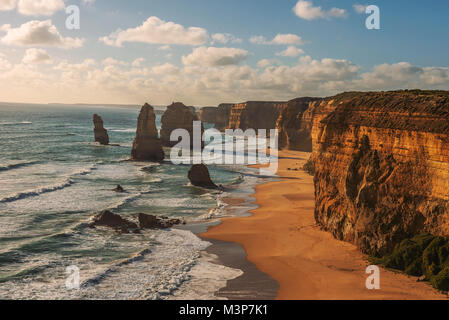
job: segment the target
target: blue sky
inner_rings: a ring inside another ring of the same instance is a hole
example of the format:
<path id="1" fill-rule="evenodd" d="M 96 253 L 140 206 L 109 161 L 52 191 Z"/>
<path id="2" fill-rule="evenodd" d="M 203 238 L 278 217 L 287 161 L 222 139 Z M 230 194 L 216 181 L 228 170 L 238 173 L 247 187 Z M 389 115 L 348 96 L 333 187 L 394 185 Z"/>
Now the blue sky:
<path id="1" fill-rule="evenodd" d="M 272 0 L 219 1 L 211 0 L 95 0 L 88 4 L 81 0 L 45 0 L 47 7 L 37 8 L 31 4 L 31 0 L 0 0 L 0 54 L 0 68 L 4 74 L 0 79 L 0 101 L 49 102 L 141 103 L 145 101 L 156 104 L 164 104 L 176 100 L 198 105 L 215 105 L 224 101 L 238 101 L 258 99 L 282 100 L 307 95 L 324 96 L 347 90 L 382 90 L 406 88 L 449 89 L 449 19 L 449 2 L 442 0 L 427 2 L 412 0 L 355 1 L 341 0 L 278 1 Z M 187 38 L 191 35 L 189 28 L 199 28 L 201 37 L 187 43 L 172 33 L 168 47 L 165 38 L 152 29 L 136 30 L 120 35 L 121 42 L 112 34 L 118 29 L 124 30 L 137 28 L 151 17 L 157 17 L 156 24 L 164 28 L 171 23 L 181 27 Z M 51 43 L 44 39 L 31 39 L 29 23 L 48 21 L 47 29 L 56 28 L 60 39 Z M 364 23 L 368 15 L 356 11 L 354 5 L 376 5 L 380 8 L 381 30 L 367 30 Z M 66 14 L 63 6 L 76 5 L 80 8 L 81 25 L 79 30 L 67 30 L 65 26 Z M 213 40 L 215 34 L 227 34 L 228 43 Z M 294 35 L 298 38 L 283 38 L 279 41 L 272 41 L 278 35 Z M 264 37 L 266 42 L 250 40 L 255 36 Z M 301 12 L 292 9 L 301 3 Z M 106 36 L 110 42 L 101 41 Z M 71 39 L 78 39 L 76 46 Z"/>

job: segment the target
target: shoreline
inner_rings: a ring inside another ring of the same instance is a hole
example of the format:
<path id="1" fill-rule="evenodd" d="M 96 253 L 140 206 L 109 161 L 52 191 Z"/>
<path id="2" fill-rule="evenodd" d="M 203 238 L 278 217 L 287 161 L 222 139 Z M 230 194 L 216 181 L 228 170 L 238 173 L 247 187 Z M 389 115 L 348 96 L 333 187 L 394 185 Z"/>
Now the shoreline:
<path id="1" fill-rule="evenodd" d="M 410 300 L 447 299 L 447 295 L 442 294 L 425 282 L 417 282 L 418 278 L 381 268 L 381 290 L 366 290 L 365 283 L 368 276 L 364 271 L 369 264 L 367 258 L 354 245 L 334 239 L 331 234 L 323 231 L 316 225 L 314 218 L 314 194 L 313 177 L 300 169 L 309 158 L 310 153 L 291 151 L 282 151 L 279 155 L 279 181 L 264 183 L 256 186 L 254 196 L 258 209 L 249 210 L 250 216 L 222 218 L 219 224 L 208 228 L 206 232 L 198 235 L 206 241 L 216 240 L 239 244 L 244 248 L 248 260 L 260 271 L 276 281 L 280 287 L 275 299 L 286 300 L 322 300 L 326 299 L 361 300 L 389 300 L 397 299 Z M 238 284 L 239 290 L 245 290 L 246 283 L 242 282 Z"/>

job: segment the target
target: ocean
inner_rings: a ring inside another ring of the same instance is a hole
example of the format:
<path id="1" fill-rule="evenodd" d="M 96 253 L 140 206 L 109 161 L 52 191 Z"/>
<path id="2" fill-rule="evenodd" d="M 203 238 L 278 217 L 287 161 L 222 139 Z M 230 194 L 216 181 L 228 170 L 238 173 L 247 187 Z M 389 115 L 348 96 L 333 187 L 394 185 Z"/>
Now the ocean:
<path id="1" fill-rule="evenodd" d="M 231 194 L 240 197 L 248 197 L 260 179 L 244 166 L 209 166 L 213 182 L 229 187 L 225 194 L 190 186 L 187 177 L 189 166 L 171 164 L 168 160 L 163 163 L 128 162 L 135 133 L 139 108 L 78 105 L 31 105 L 2 103 L 0 110 L 0 299 L 142 299 L 213 298 L 214 292 L 226 284 L 226 280 L 238 277 L 241 271 L 214 264 L 211 257 L 203 252 L 210 244 L 202 240 L 189 230 L 188 226 L 219 218 L 224 212 L 221 197 Z M 187 227 L 164 230 L 149 230 L 139 234 L 120 234 L 108 229 L 91 229 L 86 226 L 94 216 L 104 210 L 109 210 L 135 222 L 138 212 L 185 219 Z M 92 115 L 98 113 L 103 119 L 113 147 L 94 144 Z M 70 290 L 66 288 L 68 266 L 76 266 L 80 272 L 80 290 Z M 122 194 L 111 191 L 118 183 L 127 191 Z M 156 118 L 159 129 L 161 115 Z M 241 213 L 249 209 L 241 207 Z"/>

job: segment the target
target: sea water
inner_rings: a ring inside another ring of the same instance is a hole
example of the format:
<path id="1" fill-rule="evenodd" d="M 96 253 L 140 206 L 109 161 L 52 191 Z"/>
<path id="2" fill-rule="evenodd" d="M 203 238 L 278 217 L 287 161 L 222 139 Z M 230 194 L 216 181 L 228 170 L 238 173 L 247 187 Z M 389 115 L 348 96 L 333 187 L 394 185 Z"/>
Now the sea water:
<path id="1" fill-rule="evenodd" d="M 187 230 L 174 229 L 145 231 L 141 234 L 120 234 L 108 229 L 91 229 L 86 226 L 96 214 L 107 209 L 135 222 L 137 212 L 185 219 L 189 224 L 221 215 L 220 193 L 190 186 L 187 177 L 189 166 L 178 165 L 128 161 L 135 134 L 139 107 L 109 107 L 81 105 L 40 105 L 0 104 L 0 299 L 167 299 L 181 297 L 178 289 L 182 288 L 183 296 L 192 298 L 213 298 L 215 292 L 229 280 L 240 275 L 241 271 L 215 265 L 203 251 L 210 245 Z M 245 167 L 210 166 L 211 176 L 216 183 L 231 186 L 231 192 L 238 194 L 250 193 L 257 178 L 243 174 Z M 95 112 L 103 118 L 113 146 L 101 146 L 93 142 L 93 126 L 92 117 Z M 66 286 L 68 265 L 79 269 L 80 290 L 68 290 Z M 118 183 L 126 189 L 125 194 L 111 191 Z M 159 112 L 156 121 L 159 128 L 161 116 Z"/>

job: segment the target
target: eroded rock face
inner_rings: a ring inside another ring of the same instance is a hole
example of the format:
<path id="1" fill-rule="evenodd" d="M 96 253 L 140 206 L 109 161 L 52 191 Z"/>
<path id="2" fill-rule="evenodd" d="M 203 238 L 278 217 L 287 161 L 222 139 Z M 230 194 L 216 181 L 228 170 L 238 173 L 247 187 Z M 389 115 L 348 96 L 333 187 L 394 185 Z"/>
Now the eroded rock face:
<path id="1" fill-rule="evenodd" d="M 184 105 L 183 103 L 177 102 L 167 107 L 167 109 L 162 117 L 162 121 L 161 136 L 162 145 L 168 147 L 172 147 L 176 145 L 180 141 L 170 141 L 171 132 L 177 129 L 184 129 L 188 131 L 190 135 L 191 141 L 191 147 L 193 150 L 194 144 L 194 132 L 193 128 L 194 121 L 199 121 L 198 116 L 193 112 L 191 108 Z M 199 138 L 200 140 L 204 131 L 203 125 L 201 123 L 201 134 Z M 201 146 L 204 146 L 203 142 L 201 142 Z"/>
<path id="2" fill-rule="evenodd" d="M 153 215 L 149 215 L 141 213 L 140 212 L 138 216 L 139 224 L 141 229 L 163 229 L 170 228 L 175 225 L 181 224 L 181 220 L 179 219 L 171 219 L 163 217 L 158 217 Z"/>
<path id="3" fill-rule="evenodd" d="M 203 164 L 199 164 L 197 165 L 193 165 L 189 171 L 188 173 L 188 177 L 192 185 L 204 188 L 212 189 L 216 189 L 219 187 L 213 183 L 210 176 L 208 168 Z"/>
<path id="4" fill-rule="evenodd" d="M 203 107 L 200 111 L 199 115 L 199 119 L 203 122 L 215 124 L 216 121 L 217 109 L 216 107 Z"/>
<path id="5" fill-rule="evenodd" d="M 155 121 L 155 115 L 153 107 L 146 103 L 141 109 L 138 120 L 136 136 L 133 146 L 131 156 L 132 160 L 141 161 L 147 161 L 162 162 L 165 156 L 162 147 L 161 140 L 159 139 Z"/>
<path id="6" fill-rule="evenodd" d="M 93 221 L 89 225 L 90 228 L 101 227 L 99 226 L 105 227 L 112 228 L 119 232 L 123 233 L 136 232 L 138 231 L 138 225 L 133 222 L 127 220 L 118 215 L 106 210 L 96 216 Z"/>
<path id="7" fill-rule="evenodd" d="M 286 108 L 286 104 L 283 102 L 256 102 L 252 101 L 247 103 L 236 104 L 231 107 L 229 122 L 227 129 L 242 129 L 244 132 L 248 129 L 255 129 L 253 130 L 266 129 L 268 130 L 276 128 L 276 124 L 282 110 Z"/>
<path id="8" fill-rule="evenodd" d="M 95 142 L 97 142 L 103 145 L 108 145 L 109 143 L 109 137 L 107 131 L 104 127 L 104 124 L 102 119 L 99 115 L 95 114 L 93 116 L 94 128 L 94 132 Z"/>
<path id="9" fill-rule="evenodd" d="M 339 239 L 357 244 L 365 254 L 383 255 L 391 251 L 396 244 L 402 240 L 424 232 L 436 235 L 449 235 L 449 92 L 398 91 L 398 92 L 366 93 L 347 93 L 318 102 L 310 109 L 314 111 L 312 136 L 314 146 L 313 157 L 315 172 L 315 194 L 316 200 L 315 217 L 318 224 Z"/>
<path id="10" fill-rule="evenodd" d="M 294 150 L 308 152 L 312 152 L 312 139 L 311 135 L 312 129 L 312 119 L 310 107 L 312 106 L 312 102 L 318 101 L 321 99 L 305 97 L 306 98 L 300 98 L 289 101 L 281 112 L 280 116 L 277 121 L 276 127 L 279 131 L 279 148 L 284 149 Z"/>
<path id="11" fill-rule="evenodd" d="M 222 131 L 228 127 L 229 125 L 230 115 L 233 104 L 225 103 L 224 104 L 220 104 L 217 109 L 215 123 L 215 128 L 218 130 Z"/>

